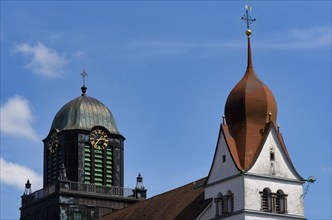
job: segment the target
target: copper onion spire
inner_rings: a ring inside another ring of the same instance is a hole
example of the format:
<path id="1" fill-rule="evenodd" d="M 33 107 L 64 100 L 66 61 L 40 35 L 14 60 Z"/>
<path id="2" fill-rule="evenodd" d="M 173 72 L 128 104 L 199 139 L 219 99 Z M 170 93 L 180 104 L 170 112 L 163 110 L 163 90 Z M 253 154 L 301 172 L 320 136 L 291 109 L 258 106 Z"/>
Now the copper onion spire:
<path id="1" fill-rule="evenodd" d="M 248 40 L 248 60 L 246 72 L 240 81 L 236 85 L 228 96 L 225 107 L 225 116 L 228 129 L 236 145 L 240 163 L 243 168 L 246 169 L 250 166 L 259 148 L 259 146 L 267 124 L 271 122 L 276 126 L 277 106 L 274 96 L 270 90 L 257 76 L 254 70 L 252 62 L 251 46 L 250 41 L 251 31 L 248 26 L 257 19 L 250 18 L 248 11 L 250 7 L 246 7 L 246 15 L 240 18 L 246 21 L 247 27 L 246 35 Z"/>

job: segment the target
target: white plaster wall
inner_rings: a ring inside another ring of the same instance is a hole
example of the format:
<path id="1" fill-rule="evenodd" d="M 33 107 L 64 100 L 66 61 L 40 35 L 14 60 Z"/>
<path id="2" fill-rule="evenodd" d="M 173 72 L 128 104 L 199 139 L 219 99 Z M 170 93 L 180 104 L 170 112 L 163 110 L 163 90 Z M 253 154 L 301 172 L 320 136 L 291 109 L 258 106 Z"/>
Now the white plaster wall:
<path id="1" fill-rule="evenodd" d="M 261 152 L 252 168 L 247 173 L 252 173 L 261 174 L 279 177 L 291 179 L 297 179 L 296 175 L 290 164 L 290 162 L 287 157 L 281 145 L 278 140 L 274 129 L 271 129 L 270 133 L 269 133 Z M 275 154 L 275 160 L 270 162 L 270 151 L 273 147 Z"/>
<path id="2" fill-rule="evenodd" d="M 278 215 L 280 216 L 272 214 L 270 216 L 269 213 L 261 215 L 260 215 L 256 213 L 252 213 L 247 211 L 248 212 L 243 212 L 236 215 L 226 216 L 224 216 L 220 219 L 227 220 L 288 220 L 301 219 L 301 216 L 296 216 Z M 204 212 L 206 213 L 203 213 L 195 219 L 198 220 L 210 220 L 214 218 L 214 216 L 209 215 L 205 215 L 208 213 Z M 304 216 L 303 219 L 305 219 Z"/>
<path id="3" fill-rule="evenodd" d="M 246 220 L 292 220 L 302 218 L 299 216 L 300 217 L 293 216 L 295 217 L 288 216 L 282 215 L 284 216 L 270 215 L 272 216 L 266 215 L 257 216 L 257 214 L 253 213 L 246 213 L 245 217 L 243 218 L 238 218 L 237 220 L 241 219 Z"/>
<path id="4" fill-rule="evenodd" d="M 212 212 L 211 206 L 213 202 L 213 200 L 206 208 L 196 219 L 197 220 L 210 220 L 212 217 L 213 216 L 211 212 Z"/>
<path id="5" fill-rule="evenodd" d="M 261 207 L 261 197 L 259 193 L 261 191 L 267 186 L 272 192 L 276 193 L 280 188 L 287 196 L 287 206 L 288 214 L 304 216 L 304 204 L 302 196 L 303 192 L 302 183 L 300 182 L 293 182 L 282 180 L 261 177 L 245 176 L 244 179 L 245 207 L 245 209 L 260 211 Z"/>
<path id="6" fill-rule="evenodd" d="M 222 220 L 244 220 L 245 218 L 245 213 L 238 213 L 240 214 L 230 216 L 226 217 L 228 216 L 224 216 L 223 215 Z"/>
<path id="7" fill-rule="evenodd" d="M 244 213 L 240 213 L 242 214 L 234 215 L 226 217 L 223 216 L 221 219 L 230 220 L 243 220 L 245 219 L 244 215 L 245 217 Z M 200 220 L 210 220 L 214 218 L 215 216 L 202 215 L 197 218 L 195 219 Z M 206 214 L 205 212 L 204 214 Z"/>
<path id="8" fill-rule="evenodd" d="M 221 131 L 214 159 L 205 190 L 205 199 L 213 198 L 217 197 L 218 193 L 226 194 L 229 189 L 234 193 L 234 212 L 242 210 L 249 210 L 260 211 L 261 207 L 261 197 L 259 193 L 266 187 L 270 188 L 272 192 L 276 193 L 280 188 L 287 196 L 287 206 L 288 214 L 296 216 L 295 218 L 304 217 L 304 207 L 302 195 L 303 193 L 302 182 L 300 182 L 295 170 L 292 167 L 277 137 L 276 131 L 272 128 L 263 146 L 262 150 L 255 163 L 247 173 L 240 176 L 234 176 L 239 173 L 232 159 L 224 137 Z M 222 219 L 294 219 L 289 216 L 267 215 L 268 214 L 251 213 L 250 211 Z M 215 203 L 212 201 L 211 205 L 196 219 L 210 219 L 214 218 L 216 210 Z M 274 161 L 270 161 L 270 153 L 272 147 L 275 157 Z M 223 164 L 222 159 L 223 155 L 226 155 L 226 160 Z M 233 179 L 226 179 L 231 176 Z"/>
<path id="9" fill-rule="evenodd" d="M 228 190 L 231 190 L 233 194 L 234 202 L 234 212 L 241 210 L 244 208 L 244 193 L 243 188 L 244 190 L 243 180 L 243 176 L 239 176 L 232 179 L 230 179 L 226 181 L 211 185 L 206 187 L 204 192 L 205 194 L 205 199 L 214 198 L 218 196 L 218 193 L 222 193 L 224 195 L 226 194 Z M 214 217 L 216 213 L 216 209 L 215 204 L 216 203 L 212 202 L 209 212 L 211 216 L 209 216 L 209 218 L 213 218 Z"/>
<path id="10" fill-rule="evenodd" d="M 288 218 L 273 216 L 267 216 L 265 215 L 261 216 L 257 216 L 257 214 L 255 213 L 251 213 L 245 212 L 237 215 L 233 215 L 228 217 L 221 218 L 224 220 L 279 220 L 288 219 Z"/>
<path id="11" fill-rule="evenodd" d="M 207 183 L 212 183 L 216 181 L 221 180 L 228 177 L 236 174 L 239 173 L 239 172 L 234 163 L 228 148 L 222 131 L 220 131 L 219 141 L 217 145 L 215 156 L 215 158 L 213 162 L 211 170 Z M 226 157 L 226 162 L 225 160 L 224 164 L 222 158 L 224 154 Z"/>

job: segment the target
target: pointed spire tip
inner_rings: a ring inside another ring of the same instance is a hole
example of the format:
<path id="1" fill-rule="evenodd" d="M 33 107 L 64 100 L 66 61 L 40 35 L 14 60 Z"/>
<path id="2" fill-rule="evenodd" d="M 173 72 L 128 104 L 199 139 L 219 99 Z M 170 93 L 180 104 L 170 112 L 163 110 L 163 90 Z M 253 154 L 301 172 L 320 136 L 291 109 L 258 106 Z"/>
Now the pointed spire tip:
<path id="1" fill-rule="evenodd" d="M 251 49 L 250 38 L 250 34 L 248 37 L 248 59 L 247 68 L 252 68 L 253 64 L 252 66 L 252 58 Z"/>

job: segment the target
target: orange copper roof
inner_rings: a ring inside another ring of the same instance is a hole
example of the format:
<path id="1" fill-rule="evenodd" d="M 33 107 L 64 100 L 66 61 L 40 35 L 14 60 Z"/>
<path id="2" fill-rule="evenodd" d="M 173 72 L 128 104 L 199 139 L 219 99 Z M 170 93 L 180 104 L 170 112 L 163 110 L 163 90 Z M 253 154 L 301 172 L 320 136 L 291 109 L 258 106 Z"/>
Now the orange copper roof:
<path id="1" fill-rule="evenodd" d="M 228 130 L 231 137 L 228 137 L 228 143 L 234 142 L 235 146 L 230 148 L 232 155 L 236 150 L 237 154 L 232 156 L 234 157 L 238 156 L 238 159 L 234 159 L 241 166 L 245 171 L 253 163 L 261 142 L 267 123 L 272 122 L 275 126 L 277 115 L 277 105 L 274 96 L 270 90 L 256 75 L 252 65 L 251 49 L 250 44 L 250 38 L 248 35 L 248 62 L 247 69 L 243 77 L 232 90 L 227 99 L 225 109 L 225 114 Z"/>
<path id="2" fill-rule="evenodd" d="M 233 160 L 236 166 L 239 170 L 247 171 L 248 170 L 253 166 L 259 155 L 262 149 L 268 135 L 272 129 L 274 129 L 277 135 L 277 137 L 286 156 L 293 170 L 295 175 L 301 180 L 303 180 L 303 176 L 302 178 L 297 172 L 292 162 L 284 142 L 282 135 L 279 131 L 277 131 L 275 126 L 273 122 L 271 122 L 266 124 L 261 141 L 258 146 L 257 150 L 254 155 L 252 162 L 249 166 L 245 168 L 241 165 L 239 156 L 237 152 L 236 144 L 234 140 L 231 136 L 229 132 L 228 127 L 227 125 L 222 125 L 221 128 L 221 132 L 223 132 L 229 150 L 231 154 Z"/>

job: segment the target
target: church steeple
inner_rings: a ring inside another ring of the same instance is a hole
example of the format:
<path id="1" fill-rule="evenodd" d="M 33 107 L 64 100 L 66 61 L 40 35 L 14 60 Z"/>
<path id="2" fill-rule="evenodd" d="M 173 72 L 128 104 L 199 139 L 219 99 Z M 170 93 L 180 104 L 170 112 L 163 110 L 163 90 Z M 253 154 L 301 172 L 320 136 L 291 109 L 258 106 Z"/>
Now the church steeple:
<path id="1" fill-rule="evenodd" d="M 294 168 L 279 130 L 276 126 L 277 112 L 277 104 L 271 91 L 257 76 L 253 67 L 251 45 L 251 34 L 250 25 L 255 19 L 250 17 L 248 5 L 246 7 L 246 13 L 241 19 L 245 21 L 247 28 L 246 32 L 247 42 L 247 65 L 246 70 L 242 78 L 231 91 L 226 101 L 225 110 L 212 165 L 204 189 L 205 199 L 211 199 L 211 206 L 199 219 L 228 219 L 231 215 L 231 219 L 305 219 L 303 205 L 302 189 L 303 179 Z"/>
<path id="2" fill-rule="evenodd" d="M 266 125 L 271 121 L 274 125 L 276 124 L 277 110 L 277 105 L 274 96 L 270 90 L 257 76 L 254 70 L 253 66 L 250 39 L 252 31 L 249 28 L 251 23 L 256 20 L 250 16 L 248 12 L 249 8 L 246 6 L 246 14 L 240 18 L 245 21 L 247 25 L 246 36 L 247 34 L 248 45 L 247 66 L 246 71 L 243 77 L 232 90 L 227 99 L 225 107 L 225 116 L 228 128 L 229 131 L 234 140 L 238 154 L 238 160 L 242 168 L 243 169 L 247 169 L 252 163 L 258 151 L 259 147 Z"/>

